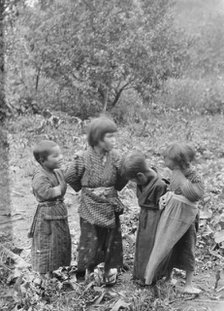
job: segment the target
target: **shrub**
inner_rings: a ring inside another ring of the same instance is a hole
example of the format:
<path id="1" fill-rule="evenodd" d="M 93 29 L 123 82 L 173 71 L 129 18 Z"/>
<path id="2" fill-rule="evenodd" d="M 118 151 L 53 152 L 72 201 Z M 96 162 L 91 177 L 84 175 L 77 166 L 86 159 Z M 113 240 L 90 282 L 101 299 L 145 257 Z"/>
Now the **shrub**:
<path id="1" fill-rule="evenodd" d="M 223 112 L 224 106 L 224 94 L 223 79 L 221 78 L 214 83 L 214 78 L 210 77 L 208 78 L 204 78 L 199 80 L 195 80 L 190 78 L 180 79 L 170 79 L 166 84 L 162 94 L 161 92 L 156 100 L 159 103 L 165 107 L 163 108 L 173 108 L 192 113 L 196 112 L 202 114 L 214 114 Z"/>

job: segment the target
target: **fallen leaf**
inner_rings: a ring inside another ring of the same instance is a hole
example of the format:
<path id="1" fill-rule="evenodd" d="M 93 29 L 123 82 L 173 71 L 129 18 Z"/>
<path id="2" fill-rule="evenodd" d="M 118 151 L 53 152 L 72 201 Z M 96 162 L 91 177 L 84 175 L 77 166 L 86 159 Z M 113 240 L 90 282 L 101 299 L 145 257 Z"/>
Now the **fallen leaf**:
<path id="1" fill-rule="evenodd" d="M 220 243 L 224 241 L 224 230 L 220 230 L 222 231 L 215 232 L 214 237 L 216 243 Z"/>
<path id="2" fill-rule="evenodd" d="M 122 308 L 129 310 L 128 309 L 130 304 L 127 303 L 121 299 L 119 299 L 113 306 L 111 310 L 112 311 L 118 311 Z"/>
<path id="3" fill-rule="evenodd" d="M 201 210 L 200 213 L 200 219 L 210 219 L 212 216 L 212 212 L 205 209 L 206 210 Z"/>
<path id="4" fill-rule="evenodd" d="M 86 292 L 94 285 L 94 281 L 93 281 L 91 282 L 90 282 L 84 291 L 85 292 Z"/>
<path id="5" fill-rule="evenodd" d="M 208 203 L 206 202 L 210 201 L 211 197 L 209 196 L 208 196 L 204 198 L 204 203 Z"/>
<path id="6" fill-rule="evenodd" d="M 96 305 L 100 304 L 103 299 L 105 295 L 105 292 L 106 291 L 102 292 L 100 296 L 95 300 L 94 305 Z"/>
<path id="7" fill-rule="evenodd" d="M 94 291 L 98 292 L 102 292 L 106 290 L 105 289 L 98 286 L 94 286 Z"/>

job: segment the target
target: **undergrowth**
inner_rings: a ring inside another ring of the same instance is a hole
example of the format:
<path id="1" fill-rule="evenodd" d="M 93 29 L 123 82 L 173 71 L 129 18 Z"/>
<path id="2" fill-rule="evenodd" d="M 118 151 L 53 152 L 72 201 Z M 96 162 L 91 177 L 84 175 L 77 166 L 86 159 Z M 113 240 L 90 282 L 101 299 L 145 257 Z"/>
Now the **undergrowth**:
<path id="1" fill-rule="evenodd" d="M 27 268 L 18 275 L 14 275 L 16 270 L 10 256 L 0 255 L 0 288 L 1 292 L 0 307 L 2 311 L 10 310 L 33 311 L 82 311 L 86 310 L 109 311 L 127 310 L 132 311 L 181 311 L 187 308 L 184 302 L 186 298 L 168 283 L 159 282 L 156 288 L 142 288 L 135 284 L 131 278 L 134 256 L 136 231 L 138 224 L 138 210 L 133 184 L 129 184 L 121 193 L 121 198 L 127 207 L 125 213 L 122 217 L 122 225 L 124 252 L 124 267 L 119 276 L 117 285 L 112 288 L 105 288 L 102 284 L 92 279 L 80 284 L 75 278 L 75 266 L 59 272 L 52 280 L 40 285 L 37 281 L 37 276 Z M 206 188 L 205 199 L 200 203 L 201 215 L 200 227 L 198 235 L 197 258 L 197 273 L 202 274 L 208 271 L 212 272 L 219 288 L 218 272 L 223 265 L 224 241 L 222 234 L 224 227 L 223 201 L 224 155 L 224 128 L 222 115 L 210 116 L 201 116 L 183 113 L 177 110 L 161 111 L 159 107 L 154 107 L 144 119 L 133 122 L 119 129 L 117 137 L 117 149 L 123 154 L 133 149 L 139 149 L 146 154 L 149 165 L 156 166 L 162 174 L 165 174 L 162 158 L 163 148 L 172 141 L 186 141 L 195 146 L 197 153 L 197 167 L 203 178 Z M 9 146 L 8 165 L 24 170 L 24 176 L 30 178 L 35 166 L 32 156 L 32 146 L 37 140 L 45 138 L 56 140 L 62 147 L 65 158 L 65 164 L 71 161 L 75 153 L 86 148 L 86 125 L 76 119 L 61 113 L 54 113 L 61 121 L 57 125 L 45 122 L 43 117 L 39 115 L 22 117 L 16 120 L 9 120 L 7 126 L 8 135 L 5 143 Z M 16 247 L 9 237 L 1 235 L 1 244 L 16 253 Z M 178 279 L 184 277 L 176 272 Z M 217 299 L 216 291 L 212 295 Z"/>

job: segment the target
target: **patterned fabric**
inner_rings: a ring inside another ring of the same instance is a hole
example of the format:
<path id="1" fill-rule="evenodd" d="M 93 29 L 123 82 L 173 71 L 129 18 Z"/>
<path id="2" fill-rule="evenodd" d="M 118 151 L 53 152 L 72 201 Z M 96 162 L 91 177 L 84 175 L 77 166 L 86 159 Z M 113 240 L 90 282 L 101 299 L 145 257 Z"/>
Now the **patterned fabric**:
<path id="1" fill-rule="evenodd" d="M 91 148 L 81 155 L 76 156 L 75 160 L 65 173 L 65 178 L 68 184 L 76 191 L 82 190 L 81 195 L 81 200 L 79 208 L 81 233 L 78 251 L 78 270 L 82 272 L 87 268 L 92 269 L 99 263 L 104 261 L 105 265 L 105 269 L 118 268 L 122 266 L 122 261 L 123 255 L 121 234 L 119 216 L 116 210 L 119 205 L 119 201 L 117 195 L 117 190 L 121 190 L 125 186 L 126 182 L 121 176 L 120 172 L 121 162 L 120 156 L 114 151 L 107 153 L 104 159 Z"/>
<path id="2" fill-rule="evenodd" d="M 95 152 L 93 148 L 89 148 L 86 152 L 76 157 L 72 165 L 68 169 L 65 174 L 65 181 L 76 191 L 82 190 L 79 211 L 80 217 L 86 220 L 91 224 L 92 224 L 107 228 L 111 228 L 115 227 L 115 213 L 116 209 L 121 203 L 118 198 L 117 191 L 122 189 L 125 185 L 127 181 L 122 178 L 120 173 L 121 159 L 117 153 L 113 151 L 106 154 L 106 160 L 103 164 L 102 158 L 99 154 Z M 96 189 L 102 187 L 106 188 L 110 187 L 112 191 L 108 192 L 106 190 L 100 194 L 95 191 L 91 191 L 91 188 Z"/>
<path id="3" fill-rule="evenodd" d="M 32 181 L 32 186 L 33 192 L 38 202 L 42 202 L 54 200 L 59 197 L 59 198 L 63 196 L 58 196 L 55 192 L 54 187 L 58 185 L 59 184 L 57 178 L 55 174 L 47 171 L 40 167 L 34 172 L 34 175 Z M 63 174 L 62 171 L 61 174 Z"/>
<path id="4" fill-rule="evenodd" d="M 176 250 L 180 250 L 179 243 L 183 237 L 182 243 L 184 240 L 184 251 L 178 253 L 178 255 L 184 257 L 187 253 L 188 258 L 183 258 L 178 265 L 182 267 L 185 270 L 189 269 L 194 269 L 194 250 L 195 244 L 194 240 L 195 236 L 195 225 L 195 221 L 198 211 L 196 204 L 189 204 L 185 203 L 191 198 L 199 198 L 199 193 L 201 198 L 203 194 L 203 185 L 198 175 L 192 170 L 184 175 L 189 179 L 186 181 L 187 187 L 174 187 L 175 183 L 175 176 L 172 177 L 170 187 L 175 194 L 174 196 L 170 196 L 164 211 L 162 213 L 158 225 L 154 245 L 146 268 L 145 277 L 145 283 L 150 285 L 155 280 L 159 278 L 162 274 L 162 269 L 164 272 L 164 267 L 169 267 L 169 270 L 173 268 L 177 257 Z M 180 197 L 185 194 L 185 189 L 187 189 L 186 194 L 187 192 L 186 202 L 183 201 L 178 199 L 178 194 Z M 189 229 L 192 232 L 188 232 Z M 191 265 L 189 262 L 191 259 Z"/>
<path id="5" fill-rule="evenodd" d="M 123 263 L 123 258 L 122 241 L 120 223 L 119 218 L 120 217 L 116 216 L 116 227 L 109 229 L 90 224 L 90 223 L 80 217 L 80 223 L 81 233 L 79 245 L 78 250 L 78 271 L 80 272 L 86 269 L 93 270 L 99 263 L 104 262 L 105 266 L 104 265 L 105 270 L 109 270 L 111 268 L 118 268 L 122 267 Z"/>
<path id="6" fill-rule="evenodd" d="M 160 196 L 164 194 L 166 190 L 167 184 L 158 177 L 156 177 L 151 181 L 145 187 L 137 186 L 137 194 L 139 205 L 141 209 L 139 217 L 139 223 L 136 241 L 136 245 L 133 278 L 138 279 L 144 281 L 144 275 L 147 263 L 154 244 L 155 236 L 158 223 L 161 213 L 159 209 L 158 204 Z"/>
<path id="7" fill-rule="evenodd" d="M 68 223 L 66 206 L 64 205 L 62 196 L 55 198 L 53 188 L 59 184 L 55 175 L 52 173 L 47 172 L 41 168 L 35 174 L 32 181 L 33 191 L 39 204 L 38 204 L 29 235 L 32 239 L 32 250 L 31 248 L 32 264 L 33 270 L 37 271 L 41 273 L 46 273 L 57 269 L 61 266 L 66 266 L 70 265 L 71 257 L 71 241 Z"/>

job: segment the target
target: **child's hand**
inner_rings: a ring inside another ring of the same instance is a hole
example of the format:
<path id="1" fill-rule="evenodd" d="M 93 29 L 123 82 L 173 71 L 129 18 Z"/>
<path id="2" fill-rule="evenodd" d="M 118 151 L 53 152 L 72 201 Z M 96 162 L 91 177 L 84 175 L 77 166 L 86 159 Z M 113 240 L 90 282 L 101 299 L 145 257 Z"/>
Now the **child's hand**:
<path id="1" fill-rule="evenodd" d="M 162 196 L 159 201 L 159 210 L 163 210 L 166 206 L 166 198 Z"/>
<path id="2" fill-rule="evenodd" d="M 181 170 L 173 170 L 172 187 L 173 185 L 174 189 L 176 189 L 180 187 L 186 182 L 186 178 Z"/>
<path id="3" fill-rule="evenodd" d="M 64 176 L 61 170 L 59 169 L 54 169 L 54 172 L 56 176 L 58 181 L 61 188 L 61 194 L 63 197 L 65 193 L 67 188 L 67 185 L 65 181 Z"/>
<path id="4" fill-rule="evenodd" d="M 172 197 L 173 196 L 173 192 L 169 191 L 167 192 L 162 196 L 160 197 L 159 202 L 159 210 L 163 210 L 167 205 L 167 204 Z"/>

